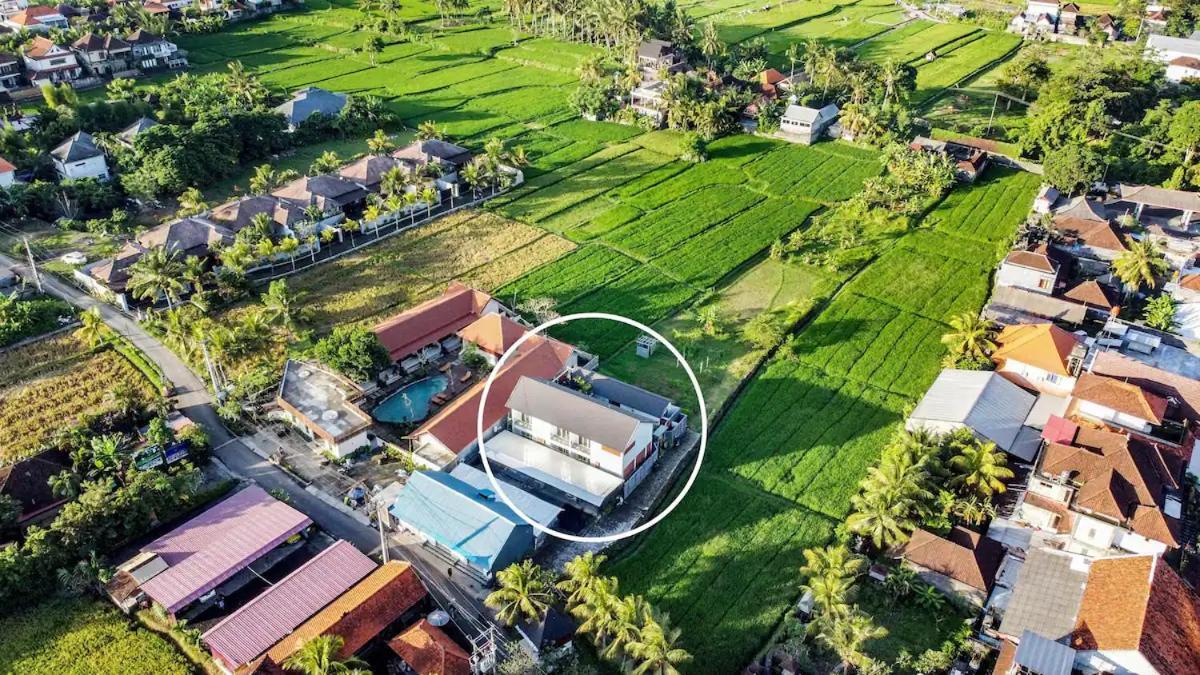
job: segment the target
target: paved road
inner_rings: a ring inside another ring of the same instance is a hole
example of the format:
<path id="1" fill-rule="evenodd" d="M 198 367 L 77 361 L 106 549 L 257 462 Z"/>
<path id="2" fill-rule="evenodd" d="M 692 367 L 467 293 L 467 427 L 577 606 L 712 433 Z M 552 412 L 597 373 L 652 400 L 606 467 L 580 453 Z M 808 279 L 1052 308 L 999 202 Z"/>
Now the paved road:
<path id="1" fill-rule="evenodd" d="M 349 541 L 362 551 L 378 556 L 381 552 L 379 533 L 310 493 L 280 468 L 257 455 L 225 427 L 213 406 L 213 398 L 203 382 L 177 355 L 151 335 L 134 320 L 114 307 L 51 275 L 42 274 L 43 291 L 58 297 L 81 309 L 97 308 L 106 324 L 129 340 L 160 367 L 167 378 L 174 384 L 177 407 L 186 416 L 206 429 L 217 457 L 238 476 L 253 480 L 268 490 L 282 490 L 288 494 L 292 505 L 306 514 L 320 527 L 334 536 Z M 479 601 L 477 592 L 469 592 L 447 579 L 444 564 L 417 543 L 400 543 L 393 539 L 388 542 L 391 557 L 408 561 L 414 565 L 443 605 L 454 615 L 461 628 L 471 635 L 485 629 L 493 621 Z M 0 254 L 0 261 L 13 267 L 26 279 L 32 278 L 27 267 L 8 256 Z M 468 621 L 462 623 L 464 612 Z"/>

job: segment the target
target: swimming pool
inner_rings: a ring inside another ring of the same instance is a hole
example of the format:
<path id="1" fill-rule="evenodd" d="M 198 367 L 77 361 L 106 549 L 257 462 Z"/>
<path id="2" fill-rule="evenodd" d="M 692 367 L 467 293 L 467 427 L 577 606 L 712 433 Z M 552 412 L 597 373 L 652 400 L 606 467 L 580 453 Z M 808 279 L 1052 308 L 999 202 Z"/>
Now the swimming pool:
<path id="1" fill-rule="evenodd" d="M 397 424 L 401 424 L 421 421 L 429 415 L 430 402 L 433 397 L 448 387 L 448 377 L 441 375 L 436 375 L 406 386 L 382 401 L 373 411 L 373 416 L 379 421 Z"/>

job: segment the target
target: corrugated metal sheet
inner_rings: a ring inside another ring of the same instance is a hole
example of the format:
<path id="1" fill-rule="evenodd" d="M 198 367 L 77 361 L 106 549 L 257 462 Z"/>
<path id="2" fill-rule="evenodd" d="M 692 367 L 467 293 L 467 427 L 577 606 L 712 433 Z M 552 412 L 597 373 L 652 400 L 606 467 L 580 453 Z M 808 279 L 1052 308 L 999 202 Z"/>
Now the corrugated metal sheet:
<path id="1" fill-rule="evenodd" d="M 233 669 L 254 659 L 370 573 L 377 565 L 347 541 L 338 541 L 238 610 L 221 621 L 203 635 L 203 641 Z"/>
<path id="2" fill-rule="evenodd" d="M 1076 655 L 1076 651 L 1068 646 L 1055 642 L 1026 629 L 1022 635 L 1014 659 L 1015 663 L 1041 675 L 1070 675 Z"/>
<path id="3" fill-rule="evenodd" d="M 142 550 L 156 553 L 168 564 L 168 568 L 142 585 L 142 590 L 153 599 L 172 613 L 186 606 L 312 523 L 305 515 L 272 497 L 258 486 L 251 486 L 240 491 L 148 545 Z"/>
<path id="4" fill-rule="evenodd" d="M 923 421 L 931 422 L 933 427 L 940 427 L 939 423 L 963 424 L 1007 451 L 1011 449 L 1036 398 L 995 372 L 946 369 L 942 371 L 909 418 L 909 427 L 920 426 Z"/>

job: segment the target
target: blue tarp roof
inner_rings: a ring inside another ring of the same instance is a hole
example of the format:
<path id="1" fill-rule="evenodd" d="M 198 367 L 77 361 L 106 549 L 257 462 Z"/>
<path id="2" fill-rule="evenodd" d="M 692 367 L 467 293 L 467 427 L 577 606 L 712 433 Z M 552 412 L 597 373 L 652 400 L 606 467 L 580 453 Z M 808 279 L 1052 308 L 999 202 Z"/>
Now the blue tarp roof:
<path id="1" fill-rule="evenodd" d="M 532 551 L 534 544 L 533 528 L 496 497 L 484 494 L 477 488 L 443 471 L 415 472 L 389 510 L 394 517 L 441 545 L 455 552 L 477 569 L 489 575 L 519 560 Z"/>

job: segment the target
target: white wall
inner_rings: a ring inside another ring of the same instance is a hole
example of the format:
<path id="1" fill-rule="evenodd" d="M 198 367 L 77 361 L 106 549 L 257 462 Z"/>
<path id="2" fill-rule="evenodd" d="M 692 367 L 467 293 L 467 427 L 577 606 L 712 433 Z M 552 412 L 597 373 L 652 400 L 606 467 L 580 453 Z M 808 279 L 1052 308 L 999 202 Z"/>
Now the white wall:
<path id="1" fill-rule="evenodd" d="M 102 154 L 81 161 L 66 163 L 54 160 L 56 171 L 64 178 L 76 179 L 83 178 L 94 178 L 107 179 L 109 175 L 106 159 Z"/>
<path id="2" fill-rule="evenodd" d="M 1000 372 L 1008 372 L 1019 376 L 1040 392 L 1061 396 L 1066 396 L 1072 392 L 1076 383 L 1076 377 L 1057 374 L 1013 359 L 1007 359 Z"/>
<path id="3" fill-rule="evenodd" d="M 1165 72 L 1165 76 L 1168 81 L 1177 83 L 1187 79 L 1200 78 L 1200 71 L 1190 67 L 1175 65 L 1168 65 Z"/>
<path id="4" fill-rule="evenodd" d="M 367 431 L 365 429 L 359 433 L 332 446 L 330 450 L 338 459 L 348 456 L 362 447 L 370 445 Z"/>
<path id="5" fill-rule="evenodd" d="M 1164 543 L 1149 539 L 1126 529 L 1119 529 L 1116 533 L 1114 540 L 1114 546 L 1136 554 L 1161 554 L 1167 552 L 1168 546 Z"/>
<path id="6" fill-rule="evenodd" d="M 1112 422 L 1121 426 L 1147 434 L 1151 429 L 1151 422 L 1140 418 L 1108 408 L 1093 402 L 1076 399 L 1076 411 L 1081 414 L 1102 421 Z"/>
<path id="7" fill-rule="evenodd" d="M 1106 651 L 1077 651 L 1074 666 L 1085 674 L 1100 673 L 1107 673 L 1113 675 L 1168 675 L 1157 670 L 1139 652 L 1126 650 L 1110 650 Z"/>
<path id="8" fill-rule="evenodd" d="M 1077 540 L 1088 546 L 1101 549 L 1110 549 L 1117 535 L 1118 527 L 1112 524 L 1081 513 L 1076 512 L 1072 536 Z"/>

